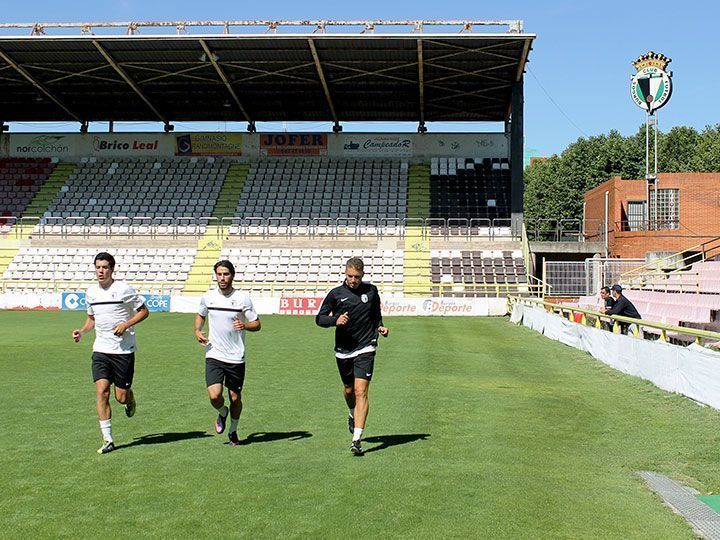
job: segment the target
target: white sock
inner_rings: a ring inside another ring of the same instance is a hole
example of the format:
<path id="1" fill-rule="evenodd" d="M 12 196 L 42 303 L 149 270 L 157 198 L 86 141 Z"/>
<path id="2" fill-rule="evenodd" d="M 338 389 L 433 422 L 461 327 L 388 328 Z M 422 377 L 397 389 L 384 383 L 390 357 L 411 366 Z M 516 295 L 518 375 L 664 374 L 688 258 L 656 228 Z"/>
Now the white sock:
<path id="1" fill-rule="evenodd" d="M 231 416 L 231 419 L 229 433 L 236 432 L 239 419 L 239 417 L 237 418 L 232 418 Z"/>
<path id="2" fill-rule="evenodd" d="M 353 443 L 354 441 L 358 441 L 362 438 L 363 428 L 354 427 L 353 438 Z"/>
<path id="3" fill-rule="evenodd" d="M 349 417 L 354 418 L 354 409 L 349 409 Z"/>
<path id="4" fill-rule="evenodd" d="M 108 441 L 109 442 L 113 441 L 111 423 L 111 419 L 105 420 L 99 420 L 100 427 L 104 441 Z"/>
<path id="5" fill-rule="evenodd" d="M 221 416 L 227 416 L 228 412 L 228 407 L 224 405 L 219 408 L 216 408 L 216 409 Z"/>

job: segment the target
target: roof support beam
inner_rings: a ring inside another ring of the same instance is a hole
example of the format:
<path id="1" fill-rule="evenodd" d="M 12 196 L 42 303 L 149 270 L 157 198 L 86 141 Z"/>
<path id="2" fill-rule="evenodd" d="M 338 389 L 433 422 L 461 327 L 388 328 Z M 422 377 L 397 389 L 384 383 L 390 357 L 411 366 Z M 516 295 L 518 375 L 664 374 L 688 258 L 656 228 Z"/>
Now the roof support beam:
<path id="1" fill-rule="evenodd" d="M 313 57 L 320 81 L 322 85 L 334 123 L 337 125 L 339 124 L 338 118 L 334 107 L 329 88 L 327 84 L 319 57 L 314 43 L 313 39 L 309 38 L 308 41 L 311 52 Z"/>
<path id="2" fill-rule="evenodd" d="M 211 51 L 206 42 L 201 38 L 199 42 L 203 49 L 208 61 L 212 64 L 219 77 L 220 77 L 229 93 L 237 106 L 242 113 L 247 122 L 253 123 L 252 119 L 242 104 L 224 72 L 224 71 L 217 61 L 217 56 Z"/>
<path id="3" fill-rule="evenodd" d="M 425 110 L 424 87 L 424 73 L 423 50 L 422 40 L 418 38 L 417 43 L 418 69 L 419 91 L 419 103 L 420 123 L 422 127 L 425 122 Z"/>
<path id="4" fill-rule="evenodd" d="M 169 123 L 168 119 L 158 111 L 155 107 L 144 94 L 137 84 L 130 78 L 124 70 L 110 55 L 98 41 L 94 40 L 92 42 L 95 47 L 112 67 L 123 79 L 152 111 L 160 120 L 167 124 Z"/>
<path id="5" fill-rule="evenodd" d="M 23 68 L 18 64 L 3 51 L 0 51 L 0 57 L 44 95 L 53 102 L 72 118 L 81 123 L 82 119 L 73 112 L 58 98 L 47 89 L 44 85 L 37 81 Z"/>

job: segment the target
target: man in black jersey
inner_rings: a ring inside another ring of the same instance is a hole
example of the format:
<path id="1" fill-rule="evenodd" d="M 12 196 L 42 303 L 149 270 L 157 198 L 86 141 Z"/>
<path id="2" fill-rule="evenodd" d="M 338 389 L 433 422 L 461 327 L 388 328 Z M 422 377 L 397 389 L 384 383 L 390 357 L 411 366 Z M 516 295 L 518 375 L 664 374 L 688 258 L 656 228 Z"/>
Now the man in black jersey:
<path id="1" fill-rule="evenodd" d="M 378 335 L 387 336 L 389 332 L 382 321 L 380 297 L 377 288 L 369 283 L 361 282 L 364 275 L 364 264 L 361 259 L 354 257 L 347 261 L 345 269 L 345 279 L 343 284 L 331 290 L 325 298 L 316 317 L 316 324 L 322 327 L 335 327 L 335 352 L 338 368 L 344 387 L 344 397 L 349 410 L 348 427 L 352 435 L 351 452 L 355 455 L 362 455 L 361 440 L 369 408 L 368 399 L 368 389 L 373 371 Z"/>

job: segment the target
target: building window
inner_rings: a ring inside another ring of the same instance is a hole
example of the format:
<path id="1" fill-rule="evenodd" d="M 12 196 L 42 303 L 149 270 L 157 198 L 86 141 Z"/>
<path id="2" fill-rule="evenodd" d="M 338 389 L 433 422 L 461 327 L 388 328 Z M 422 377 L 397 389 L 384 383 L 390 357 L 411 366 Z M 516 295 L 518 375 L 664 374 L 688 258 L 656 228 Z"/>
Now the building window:
<path id="1" fill-rule="evenodd" d="M 627 206 L 627 219 L 628 217 L 627 229 L 631 231 L 645 230 L 645 211 L 646 205 L 645 201 L 628 201 Z"/>
<path id="2" fill-rule="evenodd" d="M 660 189 L 650 191 L 650 222 L 655 225 L 654 229 L 679 229 L 679 189 Z M 657 218 L 654 214 L 657 205 Z"/>

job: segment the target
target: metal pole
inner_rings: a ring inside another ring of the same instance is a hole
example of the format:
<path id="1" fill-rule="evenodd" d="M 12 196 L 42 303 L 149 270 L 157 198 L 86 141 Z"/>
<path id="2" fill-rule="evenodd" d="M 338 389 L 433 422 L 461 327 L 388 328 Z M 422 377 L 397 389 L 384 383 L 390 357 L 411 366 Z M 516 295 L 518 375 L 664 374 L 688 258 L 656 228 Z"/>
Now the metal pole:
<path id="1" fill-rule="evenodd" d="M 646 184 L 646 196 L 645 215 L 646 227 L 648 231 L 650 228 L 650 214 L 649 210 L 650 206 L 650 200 L 649 177 L 649 111 L 646 111 L 646 172 L 645 176 Z"/>
<path id="2" fill-rule="evenodd" d="M 608 249 L 609 243 L 608 239 L 609 231 L 609 191 L 605 190 L 605 224 L 604 245 L 605 257 L 608 257 Z"/>
<path id="3" fill-rule="evenodd" d="M 658 229 L 658 189 L 659 185 L 658 174 L 658 133 L 659 129 L 658 118 L 658 112 L 654 111 L 655 120 L 654 127 L 655 136 L 654 137 L 654 195 L 655 193 L 654 204 L 655 229 Z"/>

